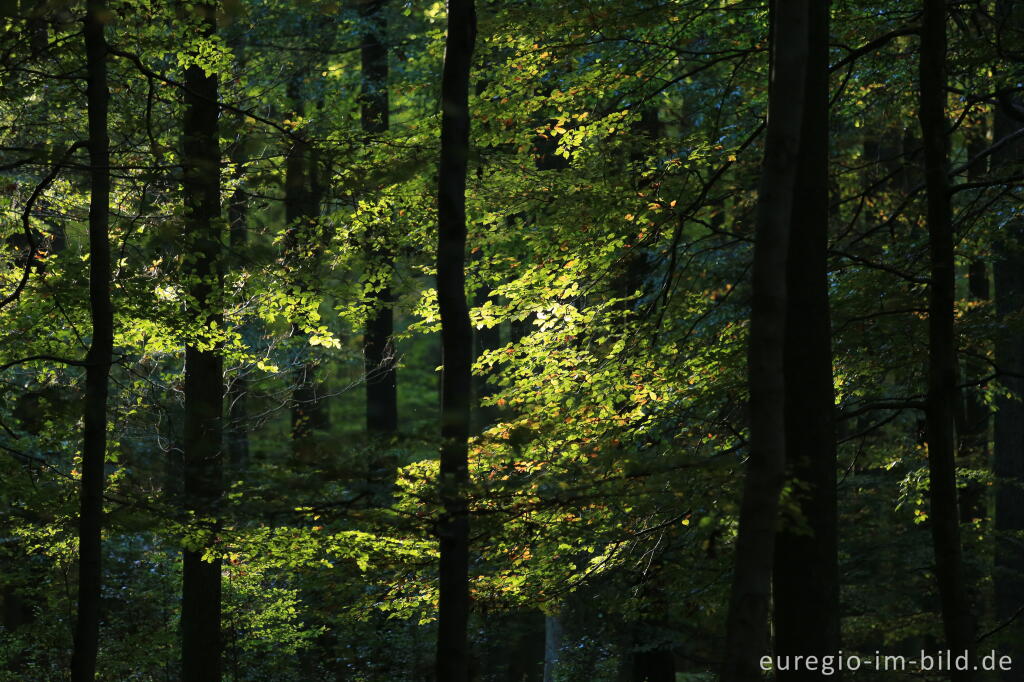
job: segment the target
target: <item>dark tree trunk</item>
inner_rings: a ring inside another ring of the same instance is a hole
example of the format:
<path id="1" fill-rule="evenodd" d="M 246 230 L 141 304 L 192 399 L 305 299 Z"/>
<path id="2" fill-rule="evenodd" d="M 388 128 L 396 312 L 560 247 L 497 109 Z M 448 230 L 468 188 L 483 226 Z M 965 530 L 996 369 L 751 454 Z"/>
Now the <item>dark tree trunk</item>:
<path id="1" fill-rule="evenodd" d="M 783 521 L 777 534 L 773 584 L 775 651 L 778 656 L 793 656 L 813 651 L 830 652 L 839 651 L 839 598 L 834 395 L 827 269 L 829 211 L 828 188 L 828 64 L 829 2 L 810 2 L 807 70 L 799 157 L 786 268 L 785 387 L 785 429 L 787 472 L 800 518 Z M 818 680 L 819 673 L 793 669 L 775 673 L 779 680 Z"/>
<path id="2" fill-rule="evenodd" d="M 676 677 L 674 656 L 670 651 L 662 650 L 652 650 L 650 651 L 642 651 L 633 653 L 631 682 L 675 682 Z"/>
<path id="3" fill-rule="evenodd" d="M 963 360 L 964 387 L 956 428 L 959 440 L 957 453 L 962 466 L 972 469 L 983 469 L 988 465 L 991 412 L 983 397 L 985 387 L 978 383 L 990 372 L 983 345 L 976 345 L 973 338 L 967 338 L 969 356 Z M 986 517 L 986 487 L 982 481 L 971 478 L 962 482 L 958 490 L 960 522 L 968 524 Z M 979 255 L 970 260 L 967 270 L 968 295 L 971 301 L 977 304 L 991 299 L 988 265 Z M 986 137 L 989 130 L 987 115 L 977 116 L 966 129 L 968 159 L 974 159 L 984 152 L 988 145 Z M 966 567 L 972 609 L 976 609 L 979 600 L 978 589 L 981 576 L 977 562 L 970 562 Z M 969 32 L 973 39 L 985 39 L 985 32 L 980 28 L 987 23 L 984 7 L 978 6 L 972 13 Z M 970 182 L 979 182 L 987 179 L 989 159 L 984 158 L 968 167 L 966 179 Z M 974 314 L 968 310 L 967 316 L 970 320 Z"/>
<path id="4" fill-rule="evenodd" d="M 494 405 L 483 406 L 481 402 L 491 397 L 495 391 L 491 371 L 473 375 L 473 416 L 472 433 L 478 434 L 498 421 L 501 409 Z M 501 347 L 501 325 L 473 329 L 474 345 L 474 357 L 479 358 L 483 353 Z M 490 299 L 491 287 L 485 283 L 474 293 L 473 307 L 481 307 Z M 487 81 L 481 78 L 475 85 L 475 93 L 478 97 L 486 89 Z M 477 177 L 483 179 L 485 171 L 485 163 L 481 160 L 477 166 Z M 475 252 L 477 260 L 482 260 L 485 254 L 482 249 Z M 506 216 L 506 225 L 511 225 L 513 221 Z M 527 618 L 533 617 L 530 613 Z"/>
<path id="5" fill-rule="evenodd" d="M 748 357 L 750 401 L 750 450 L 741 502 L 734 572 L 721 677 L 723 682 L 756 681 L 763 675 L 758 662 L 767 649 L 768 613 L 779 496 L 785 475 L 784 352 L 787 245 L 797 171 L 805 81 L 809 12 L 809 0 L 787 0 L 771 4 L 772 58 L 765 154 L 759 192 L 753 269 L 751 322 Z"/>
<path id="6" fill-rule="evenodd" d="M 372 435 L 386 437 L 394 435 L 398 430 L 396 361 L 392 337 L 394 329 L 393 324 L 392 296 L 387 285 L 376 294 L 374 309 L 366 329 L 364 350 L 366 382 L 366 420 L 367 432 Z"/>
<path id="7" fill-rule="evenodd" d="M 476 35 L 475 0 L 449 0 L 446 44 L 441 89 L 441 145 L 438 181 L 438 210 L 437 293 L 441 320 L 442 356 L 440 486 L 443 511 L 438 528 L 440 542 L 438 635 L 435 672 L 439 682 L 464 682 L 468 679 L 469 659 L 467 630 L 469 611 L 468 571 L 469 555 L 469 517 L 466 489 L 468 482 L 468 439 L 470 431 L 472 336 L 465 290 L 465 263 L 466 231 L 465 196 L 469 147 L 470 120 L 468 99 L 471 63 Z"/>
<path id="8" fill-rule="evenodd" d="M 31 624 L 35 619 L 35 611 L 30 601 L 25 598 L 14 585 L 5 585 L 0 591 L 0 601 L 2 605 L 0 616 L 0 622 L 6 633 L 12 633 L 19 628 Z M 22 640 L 21 646 L 8 649 L 7 657 L 0 664 L 0 671 L 15 674 L 23 673 L 27 656 L 32 647 L 30 642 Z M 13 561 L 5 555 L 2 567 L 7 568 L 13 565 Z M 12 555 L 17 556 L 15 547 L 8 546 L 8 550 Z"/>
<path id="9" fill-rule="evenodd" d="M 185 110 L 183 136 L 184 197 L 187 247 L 194 257 L 186 274 L 191 302 L 190 317 L 197 329 L 223 323 L 220 311 L 222 282 L 220 243 L 220 157 L 218 133 L 218 84 L 216 75 L 207 75 L 201 67 L 191 65 L 185 73 Z M 222 425 L 224 390 L 222 359 L 218 349 L 202 349 L 194 344 L 188 344 L 185 357 L 184 490 L 186 505 L 203 523 L 203 544 L 209 546 L 213 541 L 214 519 L 223 490 Z M 191 682 L 219 681 L 221 677 L 221 569 L 219 560 L 203 561 L 204 546 L 188 548 L 184 553 L 181 623 L 182 635 L 182 678 Z M 216 29 L 216 4 L 206 3 L 196 6 L 202 13 L 202 34 L 210 37 Z"/>
<path id="10" fill-rule="evenodd" d="M 398 422 L 396 374 L 394 350 L 392 339 L 394 329 L 393 314 L 393 299 L 389 285 L 384 284 L 382 289 L 375 294 L 373 308 L 364 334 L 364 348 L 366 395 L 366 431 L 373 436 L 390 437 L 397 432 Z M 370 135 L 379 135 L 389 129 L 388 50 L 386 45 L 387 25 L 384 0 L 369 0 L 359 8 L 366 27 L 361 46 L 362 89 L 360 97 L 362 130 Z M 386 234 L 372 234 L 368 235 L 368 262 L 390 271 L 393 258 L 386 245 L 389 241 Z M 374 240 L 384 246 L 374 247 Z"/>
<path id="11" fill-rule="evenodd" d="M 0 592 L 0 599 L 3 605 L 0 621 L 5 631 L 10 632 L 25 625 L 32 623 L 35 619 L 34 610 L 14 586 L 8 584 Z M 20 661 L 6 660 L 4 670 L 10 672 L 17 672 L 17 666 Z M 22 652 L 17 652 L 14 659 L 19 659 Z"/>
<path id="12" fill-rule="evenodd" d="M 998 381 L 1014 396 L 997 395 L 994 420 L 993 463 L 995 482 L 994 522 L 996 531 L 994 582 L 996 619 L 999 624 L 1008 623 L 1005 642 L 1016 642 L 999 652 L 1012 656 L 1014 661 L 1024 658 L 1023 632 L 1024 625 L 1018 612 L 1024 605 L 1024 544 L 1019 535 L 1024 529 L 1024 404 L 1020 401 L 1024 393 L 1024 336 L 1017 331 L 1004 331 L 996 337 L 995 360 L 1000 375 Z M 996 245 L 993 271 L 997 320 L 1010 320 L 1022 313 L 1024 298 L 1024 223 L 1018 216 L 1004 227 Z M 999 42 L 1004 45 L 1020 45 L 1024 34 L 1024 8 L 1018 3 L 1006 1 L 998 3 L 999 25 Z M 992 166 L 998 177 L 1015 174 L 1024 160 L 1024 143 L 1019 140 L 992 155 Z M 1017 131 L 1024 125 L 1000 107 L 995 116 L 995 139 L 1001 139 Z M 1012 671 L 1002 672 L 1001 680 L 1024 681 L 1024 666 L 1014 664 Z"/>
<path id="13" fill-rule="evenodd" d="M 106 8 L 105 0 L 91 0 L 87 3 L 84 32 L 86 54 L 90 175 L 89 243 L 90 259 L 89 297 L 92 327 L 92 338 L 87 357 L 79 532 L 79 563 L 78 608 L 70 675 L 74 682 L 92 681 L 95 677 L 99 637 L 102 566 L 101 532 L 103 519 L 103 492 L 105 476 L 108 383 L 113 351 L 113 309 L 111 301 L 111 262 L 109 238 L 109 206 L 110 188 L 108 120 L 107 47 L 104 35 Z"/>
<path id="14" fill-rule="evenodd" d="M 310 145 L 303 139 L 294 139 L 287 153 L 285 175 L 285 214 L 288 230 L 286 241 L 287 258 L 293 271 L 297 271 L 309 254 L 310 245 L 316 238 L 311 229 L 319 211 L 320 197 L 317 191 L 316 172 L 312 162 Z M 315 460 L 316 433 L 325 431 L 329 425 L 327 412 L 318 378 L 318 361 L 311 356 L 309 345 L 303 343 L 298 347 L 291 405 L 291 430 L 293 455 L 299 461 L 309 463 Z M 287 92 L 296 116 L 304 115 L 304 104 L 301 90 L 302 74 L 295 74 L 288 85 Z M 299 279 L 295 284 L 300 289 L 307 289 L 307 284 Z M 296 327 L 294 333 L 301 336 L 300 330 Z"/>
<path id="15" fill-rule="evenodd" d="M 945 63 L 946 51 L 946 0 L 924 0 L 919 67 L 920 89 L 919 115 L 924 143 L 925 176 L 930 260 L 929 313 L 929 364 L 926 406 L 926 432 L 929 468 L 930 516 L 935 556 L 935 566 L 947 647 L 957 654 L 973 650 L 973 627 L 967 598 L 960 540 L 956 482 L 954 422 L 958 397 L 954 313 L 955 284 L 954 245 L 951 198 L 948 176 L 948 124 L 945 113 L 946 87 Z M 972 678 L 970 671 L 952 672 L 953 679 L 966 680 Z"/>
<path id="16" fill-rule="evenodd" d="M 985 361 L 975 357 L 968 357 L 964 363 L 965 382 L 969 385 L 965 390 L 960 452 L 971 468 L 979 469 L 987 466 L 989 450 L 989 430 L 991 413 L 982 396 L 983 387 L 973 385 L 987 374 L 989 369 Z M 986 517 L 985 485 L 981 482 L 973 479 L 966 482 L 959 492 L 960 519 L 964 524 Z M 970 262 L 967 274 L 969 298 L 975 302 L 985 302 L 991 298 L 988 268 L 984 260 L 977 258 Z M 968 146 L 968 158 L 974 158 L 986 148 L 983 126 Z M 987 176 L 986 163 L 980 163 L 968 169 L 968 181 L 980 181 Z M 978 355 L 983 354 L 983 349 L 971 348 Z"/>
<path id="17" fill-rule="evenodd" d="M 473 429 L 474 433 L 479 433 L 497 421 L 500 413 L 499 408 L 493 405 L 484 406 L 479 403 L 492 396 L 495 392 L 488 373 L 474 375 L 472 379 L 474 400 L 476 406 Z M 496 325 L 489 328 L 475 329 L 473 333 L 474 341 L 474 357 L 479 357 L 485 352 L 499 348 L 501 344 L 501 337 L 500 326 Z M 489 298 L 487 287 L 482 287 L 476 294 L 474 298 L 474 305 L 478 307 L 484 305 Z"/>
<path id="18" fill-rule="evenodd" d="M 240 368 L 227 386 L 227 410 L 228 422 L 225 430 L 229 464 L 232 475 L 237 476 L 243 475 L 248 465 L 250 450 L 248 435 L 249 425 L 248 395 L 249 385 L 244 368 Z M 242 185 L 245 172 L 242 165 L 245 160 L 246 148 L 246 138 L 240 131 L 232 149 L 231 159 L 235 166 L 234 174 L 237 184 L 228 202 L 227 208 L 229 233 L 229 245 L 233 263 L 241 263 L 248 240 L 248 197 Z M 250 325 L 245 323 L 241 333 L 246 334 Z M 239 127 L 244 125 L 243 118 L 238 117 Z"/>

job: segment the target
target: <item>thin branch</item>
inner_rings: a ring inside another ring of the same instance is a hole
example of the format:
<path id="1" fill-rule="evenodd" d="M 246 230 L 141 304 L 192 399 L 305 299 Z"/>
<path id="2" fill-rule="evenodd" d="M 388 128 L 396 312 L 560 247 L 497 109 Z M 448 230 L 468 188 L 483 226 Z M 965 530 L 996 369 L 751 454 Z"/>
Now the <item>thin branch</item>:
<path id="1" fill-rule="evenodd" d="M 878 410 L 896 410 L 900 411 L 908 409 L 912 409 L 925 410 L 925 402 L 919 398 L 917 399 L 911 399 L 895 401 L 881 401 L 867 404 L 860 408 L 853 410 L 842 410 L 839 419 L 842 420 L 849 419 L 870 412 Z"/>
<path id="2" fill-rule="evenodd" d="M 1017 608 L 1010 618 L 991 630 L 983 634 L 977 638 L 976 642 L 980 642 L 1004 629 L 1010 625 L 1024 613 L 1024 604 L 1023 604 Z"/>
<path id="3" fill-rule="evenodd" d="M 133 63 L 140 72 L 145 76 L 176 88 L 193 96 L 200 99 L 211 100 L 200 93 L 196 93 L 181 82 L 159 73 L 147 67 L 139 56 L 133 53 L 117 49 L 108 49 L 110 54 L 124 58 Z M 222 109 L 246 116 L 273 128 L 290 139 L 299 142 L 309 143 L 305 137 L 277 122 L 254 112 L 219 100 L 211 102 Z"/>
<path id="4" fill-rule="evenodd" d="M 919 31 L 919 27 L 915 26 L 906 26 L 892 31 L 876 38 L 856 49 L 851 49 L 847 55 L 829 67 L 829 71 L 833 72 L 853 62 L 860 57 L 879 49 L 899 37 L 910 35 L 916 35 Z"/>
<path id="5" fill-rule="evenodd" d="M 50 185 L 61 171 L 66 162 L 75 151 L 86 146 L 85 141 L 77 141 L 69 147 L 52 169 L 34 189 L 27 201 L 21 216 L 22 226 L 29 248 L 20 280 L 13 292 L 0 301 L 0 309 L 4 308 L 19 297 L 27 284 L 33 267 L 33 262 L 38 251 L 36 242 L 32 234 L 30 218 L 32 209 L 41 195 Z"/>

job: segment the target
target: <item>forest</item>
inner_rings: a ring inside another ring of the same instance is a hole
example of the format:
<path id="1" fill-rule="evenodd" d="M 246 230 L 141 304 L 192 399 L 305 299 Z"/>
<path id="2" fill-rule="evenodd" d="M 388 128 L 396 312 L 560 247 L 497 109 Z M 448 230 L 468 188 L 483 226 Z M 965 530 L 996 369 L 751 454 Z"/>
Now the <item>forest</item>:
<path id="1" fill-rule="evenodd" d="M 1024 682 L 1024 0 L 0 0 L 0 682 L 405 682 L 798 682 L 827 679 Z"/>

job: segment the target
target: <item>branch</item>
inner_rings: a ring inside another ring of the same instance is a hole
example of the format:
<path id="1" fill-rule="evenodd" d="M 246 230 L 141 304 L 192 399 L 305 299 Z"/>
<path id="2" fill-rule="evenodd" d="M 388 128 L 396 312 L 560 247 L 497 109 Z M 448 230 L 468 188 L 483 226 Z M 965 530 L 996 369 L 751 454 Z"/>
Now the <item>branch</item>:
<path id="1" fill-rule="evenodd" d="M 0 371 L 6 370 L 16 365 L 34 361 L 45 360 L 64 364 L 72 366 L 87 367 L 90 363 L 83 361 L 42 354 L 43 355 L 35 355 L 17 359 L 0 365 Z"/>
<path id="2" fill-rule="evenodd" d="M 34 464 L 43 469 L 47 469 L 60 478 L 74 482 L 78 480 L 73 476 L 61 470 L 44 458 L 9 446 L 0 442 L 0 449 L 14 457 L 21 460 L 27 464 Z M 104 493 L 102 497 L 105 501 L 128 507 L 149 511 L 161 518 L 168 518 L 167 510 L 152 506 L 145 502 L 135 501 Z"/>
<path id="3" fill-rule="evenodd" d="M 1010 618 L 991 630 L 983 634 L 976 639 L 976 642 L 980 642 L 989 637 L 999 632 L 1011 624 L 1024 613 L 1024 604 L 1021 604 Z"/>
<path id="4" fill-rule="evenodd" d="M 1013 142 L 1019 138 L 1024 137 L 1024 125 L 1021 128 L 1009 134 L 998 140 L 981 152 L 977 154 L 962 165 L 950 171 L 949 175 L 954 176 L 962 173 L 992 154 Z M 918 191 L 919 187 L 915 187 L 914 192 Z"/>
<path id="5" fill-rule="evenodd" d="M 277 122 L 256 113 L 219 100 L 212 100 L 200 93 L 194 91 L 181 82 L 159 73 L 146 66 L 138 55 L 125 51 L 111 48 L 107 51 L 113 55 L 124 58 L 133 63 L 144 76 L 174 87 L 193 96 L 211 103 L 222 109 L 251 118 L 275 129 L 290 139 L 299 142 L 308 143 L 307 139 Z"/>
<path id="6" fill-rule="evenodd" d="M 872 40 L 859 48 L 849 49 L 849 54 L 834 64 L 829 67 L 829 71 L 833 72 L 851 63 L 860 57 L 883 47 L 896 38 L 909 35 L 916 35 L 919 31 L 919 27 L 915 26 L 908 26 L 902 28 L 896 29 Z"/>
<path id="7" fill-rule="evenodd" d="M 14 291 L 3 299 L 0 303 L 0 309 L 4 308 L 19 297 L 27 284 L 33 267 L 33 262 L 37 253 L 37 245 L 31 231 L 30 215 L 35 203 L 41 195 L 49 186 L 57 176 L 71 155 L 78 149 L 86 146 L 85 142 L 77 141 L 68 148 L 53 168 L 34 189 L 27 202 L 21 216 L 22 226 L 29 248 L 21 278 Z"/>
<path id="8" fill-rule="evenodd" d="M 860 408 L 849 411 L 842 410 L 839 419 L 844 420 L 877 410 L 895 410 L 900 411 L 908 409 L 912 409 L 925 410 L 925 404 L 923 400 L 917 399 L 907 399 L 896 401 L 881 401 L 868 404 Z"/>
<path id="9" fill-rule="evenodd" d="M 866 258 L 850 253 L 831 248 L 829 251 L 830 255 L 841 257 L 871 269 L 875 269 L 892 274 L 908 282 L 916 284 L 929 284 L 931 279 L 915 276 L 904 272 L 894 267 L 872 261 Z"/>
<path id="10" fill-rule="evenodd" d="M 986 181 L 979 181 L 956 184 L 950 187 L 949 191 L 954 194 L 963 191 L 978 189 L 986 189 L 992 187 L 1008 185 L 1016 185 L 1024 181 L 1024 174 L 1017 175 Z"/>

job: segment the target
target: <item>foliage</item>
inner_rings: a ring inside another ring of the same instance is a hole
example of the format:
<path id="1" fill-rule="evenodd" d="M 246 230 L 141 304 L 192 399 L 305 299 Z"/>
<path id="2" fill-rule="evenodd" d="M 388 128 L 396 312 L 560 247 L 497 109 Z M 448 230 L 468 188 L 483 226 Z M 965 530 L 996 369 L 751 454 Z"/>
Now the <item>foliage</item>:
<path id="1" fill-rule="evenodd" d="M 211 543 L 207 560 L 223 560 L 225 672 L 232 680 L 418 680 L 429 676 L 436 610 L 439 317 L 433 281 L 439 77 L 446 17 L 441 1 L 386 3 L 391 126 L 381 134 L 360 128 L 360 44 L 370 25 L 356 2 L 243 0 L 222 3 L 217 36 L 200 38 L 189 3 L 116 0 L 109 7 L 116 331 L 107 468 L 101 680 L 173 680 L 177 672 L 181 548 Z M 473 643 L 480 679 L 541 679 L 544 616 L 563 624 L 559 680 L 618 680 L 638 652 L 670 651 L 686 679 L 708 679 L 720 646 L 746 436 L 745 360 L 753 218 L 767 92 L 766 7 L 752 2 L 567 0 L 479 4 L 481 38 L 474 69 L 472 153 L 468 192 L 471 317 L 480 342 L 475 368 L 481 428 L 471 441 Z M 924 394 L 927 254 L 915 110 L 916 3 L 833 1 L 830 291 L 840 444 L 844 651 L 910 651 L 941 636 L 930 572 L 925 457 L 916 405 Z M 84 354 L 89 341 L 86 153 L 73 144 L 86 137 L 80 2 L 4 3 L 0 44 L 1 294 L 19 293 L 0 309 L 0 587 L 6 615 L 0 645 L 0 680 L 63 679 L 71 649 Z M 189 320 L 187 266 L 192 258 L 181 199 L 182 73 L 193 63 L 218 76 L 221 89 L 224 323 Z M 245 385 L 245 414 L 229 425 L 245 438 L 250 458 L 231 468 L 217 523 L 186 514 L 180 501 L 184 344 L 221 349 L 228 385 Z M 961 366 L 987 405 L 1008 391 L 969 359 L 991 360 L 998 339 L 1021 332 L 1020 317 L 996 320 L 992 302 L 969 294 L 967 267 L 1013 249 L 1005 226 L 1021 217 L 1019 196 L 991 169 L 956 194 Z M 997 48 L 985 2 L 977 15 L 956 7 L 949 55 L 954 168 L 990 143 L 995 89 L 1020 82 L 1020 62 Z M 363 430 L 363 330 L 386 286 L 393 296 L 401 426 L 399 436 L 383 442 Z M 292 452 L 290 413 L 298 374 L 309 361 L 319 368 L 330 418 L 311 457 Z M 963 522 L 980 623 L 996 628 L 991 600 L 992 509 L 984 504 L 981 517 Z M 313 214 L 289 224 L 284 208 L 290 152 L 304 144 L 324 194 Z M 961 485 L 989 488 L 988 436 L 962 460 Z M 244 241 L 230 238 L 229 203 L 244 207 Z M 804 523 L 786 501 L 783 524 Z"/>

